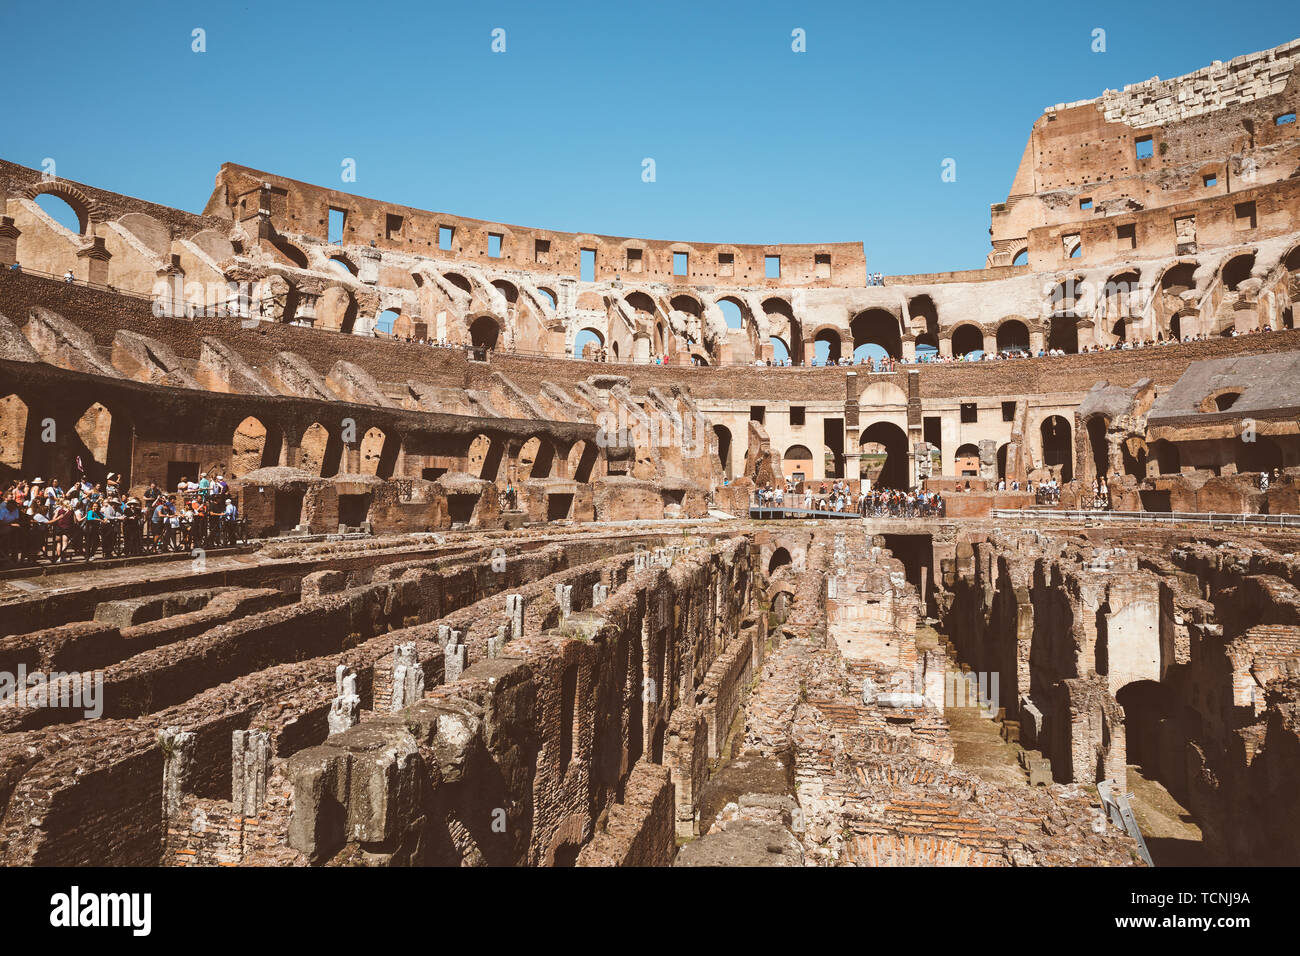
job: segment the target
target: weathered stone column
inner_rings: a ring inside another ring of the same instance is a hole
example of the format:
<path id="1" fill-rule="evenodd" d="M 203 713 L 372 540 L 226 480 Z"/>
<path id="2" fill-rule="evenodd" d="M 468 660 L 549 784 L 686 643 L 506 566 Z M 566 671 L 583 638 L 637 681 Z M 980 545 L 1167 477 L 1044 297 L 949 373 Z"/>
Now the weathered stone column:
<path id="1" fill-rule="evenodd" d="M 343 732 L 359 722 L 360 699 L 356 691 L 356 674 L 353 669 L 344 665 L 339 665 L 336 670 L 336 696 L 331 703 L 330 711 L 327 719 L 329 735 Z"/>
<path id="2" fill-rule="evenodd" d="M 395 712 L 411 705 L 423 698 L 425 686 L 424 673 L 419 663 L 416 645 L 412 643 L 397 645 L 394 649 L 394 658 L 391 702 L 390 709 Z"/>
<path id="3" fill-rule="evenodd" d="M 192 771 L 195 741 L 195 734 L 173 726 L 165 729 L 159 733 L 158 739 L 164 755 L 163 776 L 163 805 L 164 817 L 170 817 L 179 811 L 183 794 Z"/>
<path id="4" fill-rule="evenodd" d="M 232 801 L 237 812 L 246 817 L 256 816 L 265 800 L 270 757 L 270 738 L 268 732 L 240 730 L 232 733 Z"/>

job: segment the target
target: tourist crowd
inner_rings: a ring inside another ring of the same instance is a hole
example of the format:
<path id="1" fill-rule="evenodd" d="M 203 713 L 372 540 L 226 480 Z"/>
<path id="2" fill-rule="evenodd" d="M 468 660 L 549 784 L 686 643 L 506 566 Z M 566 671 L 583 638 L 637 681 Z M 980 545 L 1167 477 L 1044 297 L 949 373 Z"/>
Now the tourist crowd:
<path id="1" fill-rule="evenodd" d="M 909 490 L 889 489 L 873 489 L 867 480 L 856 494 L 844 480 L 835 480 L 828 486 L 824 481 L 815 490 L 811 483 L 802 483 L 787 479 L 783 485 L 769 486 L 755 490 L 752 503 L 755 507 L 777 509 L 783 508 L 842 513 L 855 513 L 864 517 L 942 517 L 946 511 L 942 495 L 914 488 Z"/>
<path id="2" fill-rule="evenodd" d="M 182 477 L 174 492 L 165 492 L 153 481 L 138 498 L 120 487 L 120 475 L 110 472 L 102 484 L 83 477 L 64 487 L 58 478 L 10 481 L 0 500 L 0 563 L 32 563 L 42 560 L 58 563 L 79 558 L 88 561 L 99 555 L 107 557 L 232 546 L 247 535 L 224 476 L 203 474 L 195 481 Z"/>

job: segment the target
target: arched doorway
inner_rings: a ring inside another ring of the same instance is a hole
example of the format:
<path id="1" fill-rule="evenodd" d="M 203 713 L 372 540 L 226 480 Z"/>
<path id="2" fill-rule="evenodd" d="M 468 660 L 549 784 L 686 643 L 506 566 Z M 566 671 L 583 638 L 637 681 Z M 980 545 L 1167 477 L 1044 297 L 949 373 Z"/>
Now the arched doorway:
<path id="1" fill-rule="evenodd" d="M 910 483 L 910 474 L 907 435 L 898 425 L 885 421 L 873 423 L 860 434 L 859 449 L 862 456 L 860 475 L 871 478 L 873 487 L 905 489 Z"/>
<path id="2" fill-rule="evenodd" d="M 1060 480 L 1063 484 L 1073 479 L 1073 449 L 1070 423 L 1060 415 L 1053 415 L 1043 421 L 1040 427 L 1042 454 L 1042 460 L 1044 467 L 1055 469 L 1059 468 Z"/>
<path id="3" fill-rule="evenodd" d="M 882 309 L 868 309 L 855 317 L 850 324 L 855 358 L 859 356 L 859 351 L 864 346 L 875 346 L 868 351 L 875 358 L 883 357 L 881 353 L 895 359 L 901 359 L 901 332 L 898 319 L 891 313 Z"/>
<path id="4" fill-rule="evenodd" d="M 978 446 L 972 443 L 965 443 L 957 448 L 954 457 L 954 470 L 957 475 L 963 477 L 977 477 L 979 473 L 980 455 Z"/>
<path id="5" fill-rule="evenodd" d="M 792 565 L 792 559 L 788 550 L 783 547 L 778 547 L 773 552 L 768 564 L 768 576 L 772 574 L 780 567 Z"/>
<path id="6" fill-rule="evenodd" d="M 1018 320 L 1006 320 L 998 327 L 997 336 L 997 347 L 999 352 L 1028 352 L 1030 347 L 1029 331 L 1025 323 Z"/>
<path id="7" fill-rule="evenodd" d="M 471 345 L 477 348 L 494 349 L 497 344 L 499 336 L 499 326 L 494 318 L 484 315 L 474 320 L 470 327 Z"/>
<path id="8" fill-rule="evenodd" d="M 819 364 L 837 364 L 842 357 L 840 334 L 834 329 L 823 329 L 816 333 L 814 340 L 814 361 Z"/>
<path id="9" fill-rule="evenodd" d="M 952 350 L 954 357 L 978 357 L 982 355 L 984 343 L 982 332 L 979 328 L 966 322 L 952 331 Z"/>
<path id="10" fill-rule="evenodd" d="M 714 430 L 717 442 L 719 465 L 725 478 L 733 477 L 731 460 L 732 452 L 732 436 L 730 430 L 725 425 L 715 424 Z"/>

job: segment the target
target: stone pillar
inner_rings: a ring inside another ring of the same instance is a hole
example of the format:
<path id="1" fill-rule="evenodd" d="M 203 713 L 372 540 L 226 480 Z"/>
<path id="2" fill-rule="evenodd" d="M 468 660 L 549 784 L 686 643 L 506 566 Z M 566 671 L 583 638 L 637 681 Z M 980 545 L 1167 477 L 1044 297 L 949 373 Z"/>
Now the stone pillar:
<path id="1" fill-rule="evenodd" d="M 593 584 L 592 608 L 597 607 L 604 603 L 608 596 L 608 586 L 604 584 Z"/>
<path id="2" fill-rule="evenodd" d="M 232 800 L 235 810 L 244 817 L 255 817 L 265 801 L 270 757 L 270 737 L 267 732 L 241 730 L 232 733 Z"/>
<path id="3" fill-rule="evenodd" d="M 21 233 L 14 223 L 13 217 L 5 216 L 0 216 L 0 267 L 8 267 L 17 262 L 17 241 Z"/>
<path id="4" fill-rule="evenodd" d="M 93 285 L 108 285 L 109 262 L 113 255 L 106 249 L 104 237 L 94 236 L 90 244 L 78 250 L 77 257 L 85 260 L 85 264 L 81 268 L 83 279 Z"/>
<path id="5" fill-rule="evenodd" d="M 395 712 L 412 705 L 422 699 L 425 687 L 424 673 L 419 663 L 416 644 L 412 642 L 398 645 L 394 648 L 391 704 L 390 709 Z"/>
<path id="6" fill-rule="evenodd" d="M 555 587 L 555 595 L 558 606 L 559 604 L 560 620 L 562 624 L 572 613 L 572 585 L 558 584 Z"/>
<path id="7" fill-rule="evenodd" d="M 979 451 L 979 478 L 996 481 L 998 477 L 997 472 L 997 441 L 992 439 L 983 439 L 978 443 Z"/>
<path id="8" fill-rule="evenodd" d="M 524 601 L 521 594 L 508 594 L 506 598 L 506 609 L 510 627 L 509 640 L 518 640 L 524 637 Z"/>
<path id="9" fill-rule="evenodd" d="M 329 736 L 345 731 L 359 722 L 360 699 L 356 691 L 356 672 L 345 665 L 339 665 L 336 669 L 336 695 L 332 702 L 327 720 Z"/>
<path id="10" fill-rule="evenodd" d="M 462 643 L 463 633 L 442 625 L 439 629 L 439 642 L 444 646 L 444 669 L 445 683 L 450 683 L 458 679 L 466 667 L 466 646 Z"/>
<path id="11" fill-rule="evenodd" d="M 646 570 L 649 565 L 649 553 L 643 551 L 636 551 L 633 556 L 634 557 L 633 568 L 634 572 L 638 572 Z"/>
<path id="12" fill-rule="evenodd" d="M 941 337 L 938 344 L 939 352 L 939 356 L 945 358 L 951 358 L 953 357 L 951 336 L 947 337 Z"/>
<path id="13" fill-rule="evenodd" d="M 181 800 L 193 768 L 195 736 L 192 732 L 183 731 L 178 727 L 173 726 L 162 730 L 157 737 L 164 755 L 163 776 L 163 805 L 164 817 L 169 817 L 179 812 Z"/>

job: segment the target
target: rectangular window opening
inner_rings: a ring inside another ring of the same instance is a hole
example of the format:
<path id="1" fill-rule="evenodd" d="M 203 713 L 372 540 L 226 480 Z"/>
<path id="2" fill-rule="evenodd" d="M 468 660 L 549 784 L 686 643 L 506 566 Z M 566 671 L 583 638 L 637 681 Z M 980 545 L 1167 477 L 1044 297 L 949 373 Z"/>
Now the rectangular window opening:
<path id="1" fill-rule="evenodd" d="M 718 253 L 718 276 L 734 276 L 734 254 L 730 253 Z"/>
<path id="2" fill-rule="evenodd" d="M 596 250 L 584 248 L 580 250 L 580 277 L 581 281 L 590 282 L 595 282 L 595 272 Z"/>
<path id="3" fill-rule="evenodd" d="M 750 407 L 750 420 L 755 422 L 764 423 L 765 419 L 765 406 L 758 405 Z"/>
<path id="4" fill-rule="evenodd" d="M 551 245 L 550 240 L 538 239 L 535 242 L 535 262 L 539 264 L 549 264 L 550 252 Z"/>
<path id="5" fill-rule="evenodd" d="M 961 423 L 976 423 L 978 419 L 978 409 L 976 403 L 961 403 L 960 408 L 960 419 Z"/>
<path id="6" fill-rule="evenodd" d="M 1093 209 L 1093 200 L 1090 198 L 1081 198 L 1079 204 L 1080 210 L 1085 211 Z"/>
<path id="7" fill-rule="evenodd" d="M 1203 176 L 1203 186 L 1207 188 L 1217 186 L 1217 174 L 1207 174 Z"/>
<path id="8" fill-rule="evenodd" d="M 446 226 L 440 226 L 439 230 L 438 249 L 451 251 L 454 234 L 454 227 Z"/>
<path id="9" fill-rule="evenodd" d="M 689 256 L 687 252 L 673 252 L 673 275 L 678 276 L 688 276 Z"/>
<path id="10" fill-rule="evenodd" d="M 780 278 L 781 274 L 780 255 L 770 255 L 765 257 L 765 274 L 766 278 Z"/>
<path id="11" fill-rule="evenodd" d="M 503 236 L 500 234 L 492 234 L 490 233 L 488 237 L 488 256 L 494 258 L 500 258 L 502 253 L 502 248 Z"/>
<path id="12" fill-rule="evenodd" d="M 1238 203 L 1234 206 L 1236 221 L 1236 228 L 1240 230 L 1253 229 L 1256 227 L 1256 205 L 1254 201 Z"/>
<path id="13" fill-rule="evenodd" d="M 627 261 L 626 265 L 628 273 L 641 273 L 643 269 L 643 261 L 642 250 L 638 248 L 628 248 L 626 251 Z"/>
<path id="14" fill-rule="evenodd" d="M 385 234 L 387 239 L 395 239 L 400 238 L 403 224 L 403 216 L 391 214 L 386 214 L 385 229 Z"/>
<path id="15" fill-rule="evenodd" d="M 805 406 L 791 406 L 790 411 L 790 422 L 791 426 L 801 426 L 805 425 Z"/>
<path id="16" fill-rule="evenodd" d="M 346 211 L 330 207 L 328 214 L 328 221 L 327 242 L 338 244 L 342 242 L 346 221 Z"/>
<path id="17" fill-rule="evenodd" d="M 1136 158 L 1140 159 L 1149 158 L 1154 155 L 1154 148 L 1153 137 L 1148 135 L 1143 137 L 1138 138 L 1135 142 Z"/>
<path id="18" fill-rule="evenodd" d="M 1116 230 L 1117 244 L 1121 249 L 1136 249 L 1137 245 L 1136 240 L 1136 228 L 1135 224 L 1131 223 L 1117 226 Z"/>
<path id="19" fill-rule="evenodd" d="M 1002 418 L 1003 422 L 1014 422 L 1016 405 L 1016 401 L 1004 401 L 1001 403 L 1002 411 Z"/>

